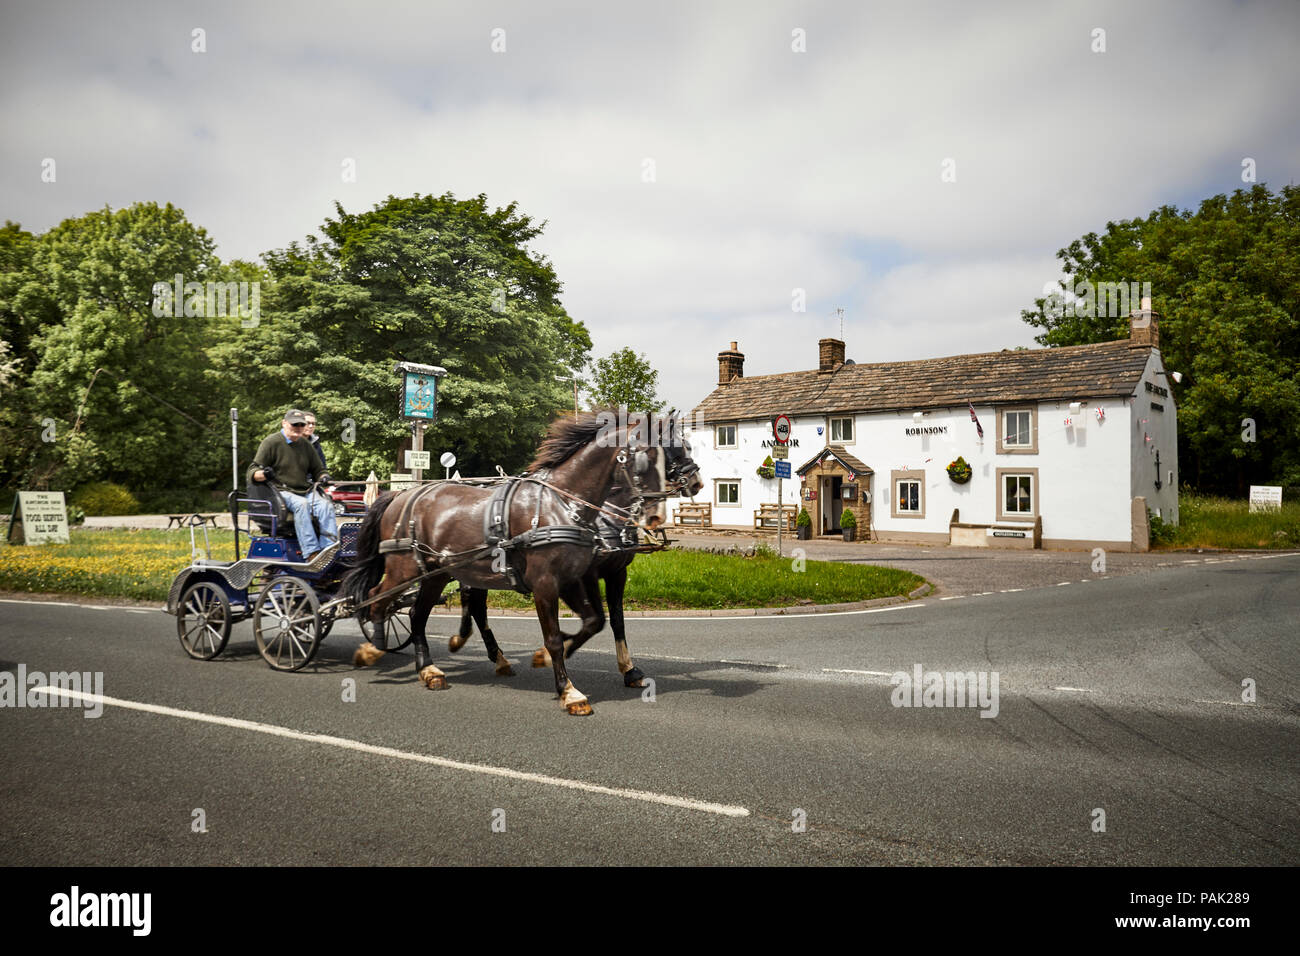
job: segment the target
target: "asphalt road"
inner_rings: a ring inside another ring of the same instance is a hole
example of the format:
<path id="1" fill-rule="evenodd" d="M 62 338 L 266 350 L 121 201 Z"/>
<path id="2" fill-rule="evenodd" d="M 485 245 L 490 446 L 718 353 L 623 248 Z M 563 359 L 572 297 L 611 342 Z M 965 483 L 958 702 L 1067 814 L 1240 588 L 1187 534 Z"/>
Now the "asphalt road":
<path id="1" fill-rule="evenodd" d="M 0 862 L 8 864 L 1093 864 L 1300 864 L 1300 670 L 1296 649 L 1300 602 L 1300 555 L 1239 558 L 1024 590 L 1000 590 L 841 615 L 633 620 L 629 636 L 634 659 L 655 681 L 653 701 L 620 683 L 607 633 L 571 662 L 573 677 L 597 710 L 592 718 L 568 718 L 555 700 L 550 672 L 526 666 L 540 633 L 531 619 L 494 619 L 494 630 L 517 666 L 514 678 L 496 678 L 476 639 L 456 657 L 431 640 L 452 688 L 432 693 L 415 684 L 410 655 L 391 654 L 372 670 L 353 669 L 354 624 L 337 627 L 313 666 L 300 674 L 274 673 L 258 658 L 249 623 L 239 624 L 222 659 L 194 662 L 179 649 L 172 618 L 150 609 L 0 602 L 0 670 L 102 672 L 106 704 L 97 720 L 78 707 L 0 707 Z M 970 707 L 895 707 L 889 674 L 924 670 L 998 673 L 997 717 Z M 1253 680 L 1258 699 L 1243 703 L 1242 680 Z M 445 617 L 430 632 L 451 633 Z"/>

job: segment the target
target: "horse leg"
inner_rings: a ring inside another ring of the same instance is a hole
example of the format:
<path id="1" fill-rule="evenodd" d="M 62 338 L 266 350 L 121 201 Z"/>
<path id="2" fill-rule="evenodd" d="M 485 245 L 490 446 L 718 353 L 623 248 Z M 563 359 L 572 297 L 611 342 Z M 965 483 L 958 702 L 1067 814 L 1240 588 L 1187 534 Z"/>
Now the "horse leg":
<path id="1" fill-rule="evenodd" d="M 354 653 L 353 662 L 355 666 L 373 666 L 386 652 L 387 639 L 385 629 L 388 606 L 391 602 L 391 598 L 377 601 L 369 606 L 368 615 L 373 627 L 372 637 L 360 645 Z M 391 560 L 385 566 L 385 572 L 379 583 L 366 592 L 366 599 L 372 599 L 381 594 L 391 586 L 388 582 L 398 573 Z"/>
<path id="2" fill-rule="evenodd" d="M 603 628 L 605 621 L 602 605 L 599 600 L 599 584 L 593 572 L 581 582 L 576 582 L 567 586 L 562 590 L 561 595 L 566 604 L 581 617 L 582 626 L 578 634 L 572 637 L 564 636 L 563 643 L 565 658 L 571 657 L 573 653 Z M 552 666 L 551 656 L 545 646 L 534 652 L 532 664 L 534 668 Z M 595 589 L 596 601 L 591 600 L 591 588 Z"/>
<path id="3" fill-rule="evenodd" d="M 626 566 L 612 571 L 606 575 L 606 596 L 609 606 L 609 615 L 611 627 L 614 632 L 617 662 L 626 687 L 639 688 L 644 686 L 645 675 L 632 664 L 626 641 L 624 625 L 624 596 L 627 577 Z"/>
<path id="4" fill-rule="evenodd" d="M 586 697 L 577 690 L 569 678 L 564 662 L 563 645 L 563 635 L 559 628 L 558 615 L 558 592 L 552 580 L 547 580 L 534 587 L 534 601 L 542 629 L 545 646 L 551 656 L 557 692 L 561 703 L 569 715 L 582 716 L 593 714 L 593 710 Z"/>
<path id="5" fill-rule="evenodd" d="M 446 675 L 432 663 L 425 632 L 425 625 L 436 599 L 440 596 L 448 578 L 444 576 L 437 576 L 427 580 L 421 587 L 416 603 L 411 612 L 412 638 L 416 659 L 415 665 L 419 680 L 430 690 L 447 689 Z"/>
<path id="6" fill-rule="evenodd" d="M 460 594 L 461 607 L 462 611 L 458 632 L 449 639 L 448 650 L 453 653 L 458 652 L 467 642 L 472 633 L 472 626 L 471 615 L 478 601 L 482 601 L 485 607 L 487 593 L 485 589 L 469 588 L 462 584 Z"/>
<path id="7" fill-rule="evenodd" d="M 484 642 L 489 659 L 495 664 L 496 676 L 513 676 L 512 662 L 506 657 L 495 640 L 494 634 L 487 623 L 487 601 L 488 591 L 479 589 L 475 595 L 475 600 L 469 605 L 469 610 Z M 469 628 L 463 624 L 462 626 L 468 636 Z"/>

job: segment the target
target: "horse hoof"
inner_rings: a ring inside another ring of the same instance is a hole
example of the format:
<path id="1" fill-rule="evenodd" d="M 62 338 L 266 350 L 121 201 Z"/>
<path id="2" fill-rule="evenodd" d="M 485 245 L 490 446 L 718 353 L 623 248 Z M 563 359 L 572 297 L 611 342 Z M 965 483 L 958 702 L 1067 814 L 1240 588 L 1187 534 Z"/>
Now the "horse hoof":
<path id="1" fill-rule="evenodd" d="M 419 679 L 429 690 L 445 690 L 448 686 L 446 676 L 431 665 L 419 672 Z"/>
<path id="2" fill-rule="evenodd" d="M 624 674 L 624 679 L 625 687 L 630 688 L 642 688 L 646 686 L 645 681 L 645 675 L 638 668 L 634 668 Z"/>
<path id="3" fill-rule="evenodd" d="M 594 711 L 588 701 L 578 701 L 566 705 L 566 710 L 569 715 L 578 716 L 585 716 L 592 715 Z"/>
<path id="4" fill-rule="evenodd" d="M 448 639 L 448 650 L 453 653 L 457 652 L 464 647 L 468 640 L 468 635 L 461 635 L 457 634 Z"/>
<path id="5" fill-rule="evenodd" d="M 514 676 L 514 672 L 510 661 L 502 654 L 496 663 L 495 671 L 497 676 Z"/>
<path id="6" fill-rule="evenodd" d="M 552 660 L 548 651 L 544 648 L 535 651 L 532 660 L 532 668 L 552 667 Z"/>
<path id="7" fill-rule="evenodd" d="M 386 652 L 376 647 L 371 642 L 365 642 L 357 648 L 354 654 L 353 660 L 354 666 L 362 666 L 366 667 L 374 665 Z"/>

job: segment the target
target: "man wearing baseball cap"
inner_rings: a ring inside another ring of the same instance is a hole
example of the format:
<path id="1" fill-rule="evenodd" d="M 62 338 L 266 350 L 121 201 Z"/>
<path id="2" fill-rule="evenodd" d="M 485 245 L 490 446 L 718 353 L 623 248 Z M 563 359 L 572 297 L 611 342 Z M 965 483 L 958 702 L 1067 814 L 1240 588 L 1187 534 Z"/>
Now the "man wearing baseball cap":
<path id="1" fill-rule="evenodd" d="M 249 468 L 247 477 L 251 481 L 270 482 L 280 494 L 286 506 L 293 514 L 295 530 L 304 562 L 309 562 L 326 550 L 333 551 L 338 545 L 337 524 L 332 505 L 324 496 L 310 493 L 313 481 L 326 482 L 330 479 L 321 466 L 321 461 L 304 432 L 308 416 L 300 409 L 294 408 L 287 411 L 282 421 L 282 429 L 263 440 Z M 317 536 L 311 520 L 313 516 L 319 521 L 321 541 Z"/>

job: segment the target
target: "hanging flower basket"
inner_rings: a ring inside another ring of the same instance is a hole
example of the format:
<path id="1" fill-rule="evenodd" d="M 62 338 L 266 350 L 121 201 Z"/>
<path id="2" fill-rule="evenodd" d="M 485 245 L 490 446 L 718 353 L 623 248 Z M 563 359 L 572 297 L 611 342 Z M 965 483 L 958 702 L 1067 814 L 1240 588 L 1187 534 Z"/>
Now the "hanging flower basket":
<path id="1" fill-rule="evenodd" d="M 760 477 L 766 479 L 772 479 L 776 478 L 774 461 L 769 455 L 760 466 L 756 470 L 756 474 Z"/>
<path id="2" fill-rule="evenodd" d="M 955 484 L 964 484 L 969 482 L 973 473 L 971 467 L 960 455 L 956 460 L 950 463 L 947 467 L 947 471 L 950 478 Z"/>

